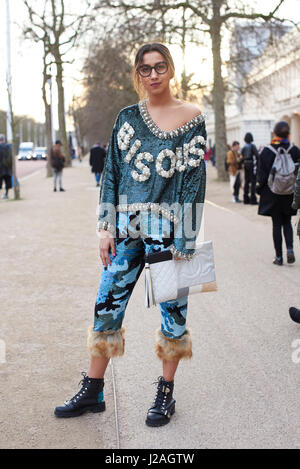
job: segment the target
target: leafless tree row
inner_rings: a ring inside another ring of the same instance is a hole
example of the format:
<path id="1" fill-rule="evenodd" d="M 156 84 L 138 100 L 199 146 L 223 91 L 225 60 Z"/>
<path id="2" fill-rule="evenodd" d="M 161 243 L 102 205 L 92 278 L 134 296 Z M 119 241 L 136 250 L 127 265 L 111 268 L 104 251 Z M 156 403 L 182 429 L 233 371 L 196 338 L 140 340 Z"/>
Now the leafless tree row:
<path id="1" fill-rule="evenodd" d="M 279 10 L 286 0 L 273 0 L 273 6 L 266 14 L 261 2 L 251 2 L 247 0 L 155 0 L 148 1 L 140 0 L 82 0 L 84 7 L 81 14 L 67 14 L 66 5 L 67 0 L 24 0 L 28 10 L 30 25 L 25 31 L 26 35 L 43 44 L 45 53 L 44 58 L 44 88 L 49 65 L 55 63 L 59 102 L 59 122 L 62 141 L 67 145 L 64 116 L 63 64 L 68 60 L 68 51 L 77 45 L 82 33 L 86 32 L 91 41 L 84 67 L 84 95 L 75 98 L 70 110 L 74 118 L 75 128 L 80 140 L 85 137 L 90 144 L 96 141 L 107 141 L 115 117 L 120 108 L 137 101 L 131 80 L 131 66 L 134 54 L 138 47 L 146 42 L 160 41 L 170 45 L 177 45 L 181 48 L 183 60 L 183 69 L 174 93 L 186 100 L 199 99 L 212 105 L 215 119 L 215 135 L 218 175 L 220 179 L 225 178 L 224 159 L 227 150 L 225 108 L 226 101 L 235 100 L 243 93 L 251 88 L 247 78 L 255 60 L 265 51 L 272 42 L 276 43 L 287 30 L 289 25 L 294 25 L 293 21 L 280 17 Z M 204 47 L 209 49 L 212 58 L 213 78 L 212 83 L 197 78 L 192 74 L 188 74 L 184 65 L 184 57 L 191 43 L 199 47 L 199 65 L 202 60 L 201 54 Z M 228 59 L 224 59 L 226 46 L 231 48 L 227 55 Z M 47 114 L 46 94 L 44 94 L 45 109 Z"/>

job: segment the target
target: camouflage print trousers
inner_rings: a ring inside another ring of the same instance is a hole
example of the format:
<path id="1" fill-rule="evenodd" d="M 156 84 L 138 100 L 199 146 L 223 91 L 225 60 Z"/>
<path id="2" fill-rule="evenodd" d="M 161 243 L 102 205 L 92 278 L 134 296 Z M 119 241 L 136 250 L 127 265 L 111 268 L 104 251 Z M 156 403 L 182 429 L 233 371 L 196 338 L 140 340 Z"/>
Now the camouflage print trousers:
<path id="1" fill-rule="evenodd" d="M 94 332 L 100 332 L 112 330 L 116 331 L 121 329 L 127 305 L 135 285 L 144 267 L 144 259 L 145 253 L 150 253 L 163 251 L 168 249 L 172 243 L 172 236 L 166 238 L 156 233 L 150 237 L 118 237 L 115 239 L 116 247 L 116 257 L 111 257 L 112 264 L 107 266 L 107 270 L 103 269 L 95 307 Z M 161 320 L 161 332 L 167 339 L 179 339 L 186 334 L 187 297 L 183 297 L 179 299 L 166 302 L 160 304 Z M 127 224 L 128 220 L 123 220 L 123 225 Z"/>

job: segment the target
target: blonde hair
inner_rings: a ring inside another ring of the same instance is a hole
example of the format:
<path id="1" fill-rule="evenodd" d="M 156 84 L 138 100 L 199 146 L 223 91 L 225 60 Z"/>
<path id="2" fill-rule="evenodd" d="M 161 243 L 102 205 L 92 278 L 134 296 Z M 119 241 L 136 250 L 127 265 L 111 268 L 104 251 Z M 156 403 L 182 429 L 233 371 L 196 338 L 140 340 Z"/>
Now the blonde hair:
<path id="1" fill-rule="evenodd" d="M 133 79 L 134 87 L 136 91 L 140 98 L 145 97 L 145 91 L 140 81 L 138 72 L 137 70 L 138 66 L 142 64 L 144 54 L 150 52 L 155 51 L 159 53 L 163 56 L 169 67 L 172 73 L 172 79 L 175 74 L 175 68 L 174 64 L 173 59 L 169 50 L 167 47 L 160 43 L 150 43 L 144 45 L 140 47 L 136 54 L 133 72 Z"/>

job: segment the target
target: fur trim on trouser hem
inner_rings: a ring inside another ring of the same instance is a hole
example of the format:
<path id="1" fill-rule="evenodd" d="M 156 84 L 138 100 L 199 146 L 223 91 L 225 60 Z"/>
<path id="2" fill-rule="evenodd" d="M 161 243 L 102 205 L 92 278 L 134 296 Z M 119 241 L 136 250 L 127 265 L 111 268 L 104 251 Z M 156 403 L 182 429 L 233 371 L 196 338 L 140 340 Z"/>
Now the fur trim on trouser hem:
<path id="1" fill-rule="evenodd" d="M 91 326 L 88 331 L 87 347 L 92 357 L 102 357 L 109 358 L 117 356 L 121 356 L 124 354 L 125 336 L 125 328 L 117 330 L 110 330 L 99 332 L 95 332 L 93 326 Z"/>
<path id="2" fill-rule="evenodd" d="M 160 329 L 157 329 L 155 336 L 155 351 L 158 358 L 162 360 L 175 361 L 182 359 L 188 359 L 192 357 L 192 342 L 190 332 L 188 329 L 187 333 L 179 339 L 174 339 L 166 337 L 161 331 Z"/>

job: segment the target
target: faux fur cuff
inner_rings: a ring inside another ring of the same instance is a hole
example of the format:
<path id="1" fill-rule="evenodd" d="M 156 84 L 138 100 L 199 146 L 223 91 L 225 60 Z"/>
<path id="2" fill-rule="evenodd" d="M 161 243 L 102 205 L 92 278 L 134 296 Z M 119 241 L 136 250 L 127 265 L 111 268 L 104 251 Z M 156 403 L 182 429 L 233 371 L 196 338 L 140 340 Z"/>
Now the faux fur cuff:
<path id="1" fill-rule="evenodd" d="M 176 361 L 182 359 L 190 359 L 192 356 L 192 342 L 190 332 L 188 329 L 187 332 L 182 338 L 178 339 L 174 339 L 168 338 L 162 333 L 160 329 L 157 329 L 155 339 L 155 350 L 156 354 L 161 360 Z"/>
<path id="2" fill-rule="evenodd" d="M 124 354 L 125 336 L 125 328 L 120 329 L 115 331 L 111 330 L 100 332 L 96 332 L 93 330 L 93 326 L 91 326 L 88 331 L 87 347 L 92 357 L 102 357 L 109 358 L 118 356 L 122 356 Z"/>

